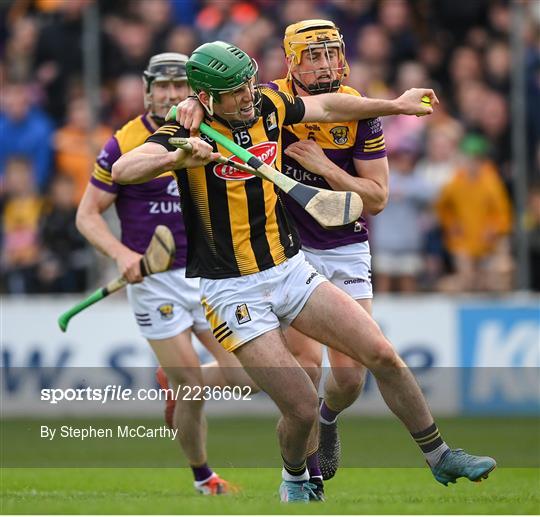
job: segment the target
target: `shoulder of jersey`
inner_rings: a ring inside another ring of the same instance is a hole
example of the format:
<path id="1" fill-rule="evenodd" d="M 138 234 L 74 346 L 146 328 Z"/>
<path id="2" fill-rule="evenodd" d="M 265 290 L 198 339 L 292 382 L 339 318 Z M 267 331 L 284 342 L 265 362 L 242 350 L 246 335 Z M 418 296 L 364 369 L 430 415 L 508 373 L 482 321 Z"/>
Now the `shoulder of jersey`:
<path id="1" fill-rule="evenodd" d="M 272 81 L 278 88 L 279 91 L 283 93 L 292 93 L 290 88 L 289 83 L 286 78 L 281 78 L 283 79 L 279 79 Z"/>
<path id="2" fill-rule="evenodd" d="M 260 89 L 262 94 L 265 95 L 272 100 L 282 99 L 281 95 L 284 95 L 290 103 L 294 103 L 294 97 L 289 93 L 280 89 L 279 92 L 263 85 Z"/>
<path id="3" fill-rule="evenodd" d="M 122 154 L 142 144 L 151 133 L 142 120 L 142 114 L 126 123 L 125 125 L 115 132 L 114 137 L 118 143 Z"/>
<path id="4" fill-rule="evenodd" d="M 130 133 L 137 132 L 144 128 L 145 130 L 145 127 L 142 121 L 142 115 L 140 115 L 130 120 L 126 123 L 119 129 L 115 132 L 114 136 L 119 140 L 123 138 Z"/>
<path id="5" fill-rule="evenodd" d="M 174 135 L 179 128 L 179 124 L 175 122 L 171 122 L 160 127 L 156 132 L 156 134 L 165 134 L 170 136 Z"/>

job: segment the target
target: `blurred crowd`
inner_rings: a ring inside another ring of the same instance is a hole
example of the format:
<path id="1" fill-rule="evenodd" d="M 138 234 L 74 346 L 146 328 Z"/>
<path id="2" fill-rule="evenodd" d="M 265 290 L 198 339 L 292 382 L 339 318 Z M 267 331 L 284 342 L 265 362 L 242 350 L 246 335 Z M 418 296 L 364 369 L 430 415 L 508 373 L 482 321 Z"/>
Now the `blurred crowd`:
<path id="1" fill-rule="evenodd" d="M 506 291 L 515 288 L 515 168 L 512 160 L 510 122 L 511 47 L 512 3 L 496 0 L 273 0 L 15 0 L 2 2 L 0 79 L 2 84 L 0 112 L 1 290 L 8 293 L 82 292 L 102 280 L 96 273 L 96 257 L 75 228 L 74 216 L 100 147 L 117 128 L 144 111 L 141 74 L 152 54 L 169 51 L 187 54 L 203 42 L 219 39 L 234 43 L 258 60 L 261 83 L 286 75 L 281 39 L 286 25 L 306 18 L 333 19 L 344 35 L 351 72 L 346 82 L 367 96 L 393 98 L 412 86 L 434 87 L 441 103 L 432 117 L 390 117 L 383 120 L 390 165 L 390 200 L 384 211 L 369 221 L 376 292 L 441 291 L 445 292 Z M 540 289 L 540 2 L 524 2 L 528 12 L 523 29 L 526 75 L 528 195 L 524 224 L 529 236 L 532 288 Z M 100 109 L 93 113 L 85 96 L 83 46 L 85 12 L 94 5 L 99 13 Z"/>

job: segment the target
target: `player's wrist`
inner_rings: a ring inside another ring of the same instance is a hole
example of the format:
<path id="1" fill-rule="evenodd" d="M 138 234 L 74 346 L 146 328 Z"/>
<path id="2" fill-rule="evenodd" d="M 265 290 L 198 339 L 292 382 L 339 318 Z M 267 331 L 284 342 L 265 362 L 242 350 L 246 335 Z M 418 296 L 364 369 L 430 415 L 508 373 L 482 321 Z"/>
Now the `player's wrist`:
<path id="1" fill-rule="evenodd" d="M 391 100 L 387 101 L 388 103 L 388 115 L 397 115 L 406 114 L 407 108 L 406 104 L 401 97 Z"/>

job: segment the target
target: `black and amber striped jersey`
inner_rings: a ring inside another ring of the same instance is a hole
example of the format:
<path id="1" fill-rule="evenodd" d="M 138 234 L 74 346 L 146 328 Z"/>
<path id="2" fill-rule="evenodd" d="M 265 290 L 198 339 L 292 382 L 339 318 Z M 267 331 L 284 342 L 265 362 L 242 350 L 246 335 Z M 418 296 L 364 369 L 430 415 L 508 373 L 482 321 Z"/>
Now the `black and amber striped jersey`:
<path id="1" fill-rule="evenodd" d="M 181 195 L 182 208 L 187 234 L 188 248 L 186 276 L 216 279 L 248 275 L 276 266 L 297 253 L 300 245 L 295 225 L 288 216 L 277 191 L 272 183 L 221 164 L 211 162 L 204 167 L 175 171 Z M 251 127 L 234 129 L 216 119 L 206 122 L 212 127 L 267 163 L 280 170 L 282 151 L 281 146 L 282 126 L 300 122 L 305 114 L 304 103 L 300 98 L 266 88 L 261 88 L 261 115 Z M 175 149 L 167 140 L 172 137 L 186 137 L 188 133 L 175 122 L 163 126 L 146 141 L 161 144 L 171 152 Z M 203 134 L 203 139 L 224 156 L 231 157 L 231 153 Z"/>

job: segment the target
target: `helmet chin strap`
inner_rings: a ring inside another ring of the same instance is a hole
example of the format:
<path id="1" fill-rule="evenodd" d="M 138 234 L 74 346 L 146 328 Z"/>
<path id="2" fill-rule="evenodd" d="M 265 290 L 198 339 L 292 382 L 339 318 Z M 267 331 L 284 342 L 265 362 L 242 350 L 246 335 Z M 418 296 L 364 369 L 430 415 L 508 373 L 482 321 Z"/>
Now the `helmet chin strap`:
<path id="1" fill-rule="evenodd" d="M 337 79 L 329 82 L 318 82 L 308 85 L 304 84 L 291 73 L 291 77 L 294 84 L 302 89 L 311 95 L 315 95 L 323 93 L 332 93 L 337 91 L 341 85 L 341 81 Z"/>

